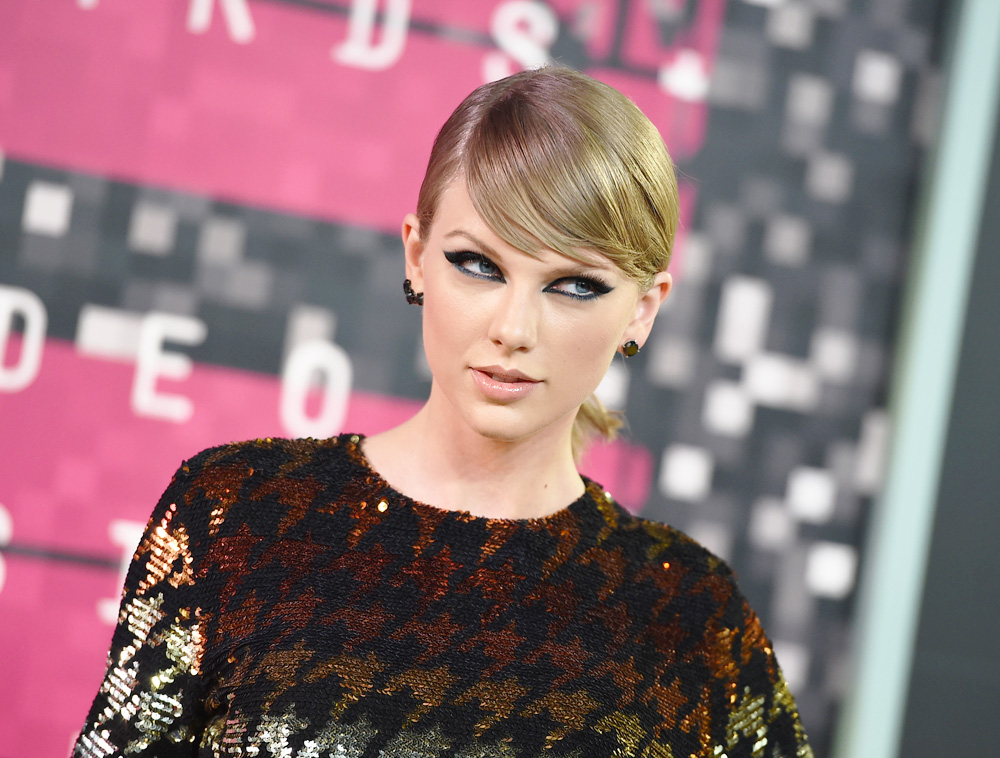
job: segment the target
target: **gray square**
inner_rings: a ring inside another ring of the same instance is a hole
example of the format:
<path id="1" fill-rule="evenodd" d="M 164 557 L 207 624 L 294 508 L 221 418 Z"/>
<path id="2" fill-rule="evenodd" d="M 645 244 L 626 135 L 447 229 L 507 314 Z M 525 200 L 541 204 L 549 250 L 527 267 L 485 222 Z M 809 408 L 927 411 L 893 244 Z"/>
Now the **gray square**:
<path id="1" fill-rule="evenodd" d="M 790 77 L 786 102 L 786 118 L 793 122 L 813 127 L 823 127 L 829 122 L 834 103 L 834 89 L 831 83 L 824 78 L 808 74 L 798 74 Z"/>
<path id="2" fill-rule="evenodd" d="M 167 256 L 175 246 L 178 217 L 174 209 L 168 206 L 144 200 L 140 200 L 134 205 L 128 232 L 128 245 L 133 251 L 156 256 Z"/>
<path id="3" fill-rule="evenodd" d="M 785 214 L 779 214 L 769 219 L 765 228 L 763 243 L 764 255 L 772 262 L 789 266 L 802 266 L 809 258 L 809 250 L 812 239 L 812 228 L 806 219 Z"/>
<path id="4" fill-rule="evenodd" d="M 860 133 L 870 135 L 880 135 L 889 131 L 892 124 L 893 109 L 889 106 L 876 103 L 862 102 L 856 102 L 852 104 L 850 116 L 852 126 Z"/>
<path id="5" fill-rule="evenodd" d="M 854 173 L 854 167 L 852 161 L 844 155 L 826 152 L 822 152 L 813 157 L 808 163 L 806 177 L 806 188 L 810 195 L 817 199 L 831 203 L 842 203 L 849 199 L 853 189 Z"/>
<path id="6" fill-rule="evenodd" d="M 812 43 L 815 23 L 815 19 L 813 11 L 801 2 L 788 2 L 773 8 L 769 13 L 766 30 L 768 38 L 777 46 L 798 50 L 804 50 Z"/>
<path id="7" fill-rule="evenodd" d="M 768 85 L 767 71 L 763 67 L 746 65 L 744 61 L 719 59 L 715 64 L 710 81 L 708 99 L 712 104 L 749 110 L 761 110 L 766 100 Z"/>
<path id="8" fill-rule="evenodd" d="M 197 245 L 198 258 L 201 263 L 216 266 L 234 265 L 242 261 L 246 240 L 246 228 L 242 221 L 237 219 L 220 217 L 212 217 L 205 221 L 202 226 Z"/>

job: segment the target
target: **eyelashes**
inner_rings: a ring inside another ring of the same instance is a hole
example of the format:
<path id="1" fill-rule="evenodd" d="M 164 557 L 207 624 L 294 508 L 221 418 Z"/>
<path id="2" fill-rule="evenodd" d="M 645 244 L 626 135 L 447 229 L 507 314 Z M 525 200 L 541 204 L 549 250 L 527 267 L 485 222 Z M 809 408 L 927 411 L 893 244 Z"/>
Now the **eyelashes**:
<path id="1" fill-rule="evenodd" d="M 445 251 L 444 256 L 450 263 L 462 272 L 474 277 L 499 281 L 504 281 L 503 276 L 494 263 L 481 254 L 467 251 L 459 251 L 455 252 Z"/>
<path id="2" fill-rule="evenodd" d="M 612 291 L 614 287 L 596 276 L 581 275 L 559 278 L 547 286 L 544 291 L 556 293 L 577 300 L 593 300 Z M 496 265 L 483 254 L 470 251 L 444 251 L 445 259 L 462 273 L 471 277 L 490 281 L 505 282 L 503 275 Z"/>
<path id="3" fill-rule="evenodd" d="M 601 280 L 591 277 L 570 277 L 558 280 L 548 287 L 547 291 L 556 291 L 576 299 L 585 300 L 595 299 L 611 291 L 612 287 Z"/>

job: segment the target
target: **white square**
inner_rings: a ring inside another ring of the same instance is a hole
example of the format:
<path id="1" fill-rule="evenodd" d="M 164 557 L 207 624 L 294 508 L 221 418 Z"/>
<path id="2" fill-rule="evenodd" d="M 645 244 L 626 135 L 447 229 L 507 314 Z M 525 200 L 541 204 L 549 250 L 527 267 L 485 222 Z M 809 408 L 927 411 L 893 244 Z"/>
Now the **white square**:
<path id="1" fill-rule="evenodd" d="M 882 105 L 890 105 L 896 102 L 899 96 L 903 72 L 903 67 L 899 60 L 884 52 L 872 50 L 862 50 L 857 54 L 852 82 L 853 93 L 860 100 Z"/>
<path id="2" fill-rule="evenodd" d="M 783 214 L 770 217 L 765 228 L 762 246 L 765 256 L 773 263 L 792 266 L 801 266 L 808 260 L 812 237 L 812 231 L 808 221 L 800 217 Z"/>
<path id="3" fill-rule="evenodd" d="M 659 486 L 661 491 L 666 497 L 691 501 L 703 500 L 710 493 L 714 462 L 709 452 L 702 448 L 686 445 L 676 444 L 666 448 L 662 456 Z"/>
<path id="4" fill-rule="evenodd" d="M 82 355 L 117 361 L 134 361 L 137 355 L 143 315 L 135 312 L 88 303 L 82 307 L 78 318 L 75 342 L 76 351 Z"/>
<path id="5" fill-rule="evenodd" d="M 612 362 L 594 394 L 607 408 L 615 410 L 623 410 L 627 402 L 630 376 L 627 368 L 616 360 Z"/>
<path id="6" fill-rule="evenodd" d="M 797 50 L 804 50 L 813 42 L 814 18 L 812 11 L 801 3 L 789 2 L 774 7 L 769 14 L 766 29 L 768 37 L 775 45 Z"/>
<path id="7" fill-rule="evenodd" d="M 704 58 L 698 51 L 691 49 L 678 49 L 666 63 L 660 66 L 657 79 L 660 88 L 680 100 L 690 102 L 699 102 L 704 101 L 708 93 L 710 83 L 707 64 Z"/>
<path id="8" fill-rule="evenodd" d="M 813 595 L 835 599 L 844 599 L 854 587 L 857 564 L 857 553 L 854 547 L 845 544 L 826 542 L 817 542 L 809 550 L 806 567 L 806 585 Z"/>
<path id="9" fill-rule="evenodd" d="M 706 389 L 702 415 L 702 423 L 710 432 L 729 437 L 745 437 L 752 428 L 755 414 L 754 405 L 740 384 L 723 380 L 714 380 Z"/>
<path id="10" fill-rule="evenodd" d="M 845 331 L 829 329 L 817 329 L 813 335 L 810 347 L 810 360 L 821 377 L 831 382 L 846 383 L 852 379 L 857 364 L 859 351 L 857 341 L 853 334 Z"/>
<path id="11" fill-rule="evenodd" d="M 842 155 L 822 152 L 816 155 L 808 163 L 805 182 L 807 191 L 814 197 L 822 201 L 833 203 L 842 203 L 849 198 L 853 188 L 854 169 L 850 160 Z"/>
<path id="12" fill-rule="evenodd" d="M 161 256 L 169 254 L 174 247 L 178 220 L 176 212 L 171 207 L 140 200 L 133 208 L 128 235 L 128 243 L 130 248 L 138 252 Z"/>
<path id="13" fill-rule="evenodd" d="M 760 405 L 802 411 L 814 410 L 819 402 L 820 390 L 818 379 L 808 364 L 780 354 L 768 353 L 760 353 L 746 362 L 743 375 L 743 384 L 750 397 Z"/>
<path id="14" fill-rule="evenodd" d="M 803 689 L 807 682 L 808 671 L 810 660 L 810 653 L 807 647 L 797 643 L 775 640 L 773 644 L 773 651 L 786 683 L 791 690 L 795 691 Z"/>
<path id="15" fill-rule="evenodd" d="M 698 520 L 686 525 L 685 532 L 693 539 L 718 557 L 724 560 L 729 560 L 731 556 L 732 542 L 731 531 L 721 524 L 709 521 Z"/>
<path id="16" fill-rule="evenodd" d="M 724 281 L 722 290 L 715 336 L 715 352 L 723 361 L 742 362 L 763 351 L 767 330 L 769 325 L 773 294 L 770 284 L 765 280 L 742 276 L 733 276 Z"/>
<path id="17" fill-rule="evenodd" d="M 787 486 L 786 499 L 793 515 L 803 521 L 819 524 L 828 522 L 833 515 L 835 503 L 836 487 L 832 474 L 828 470 L 809 467 L 798 467 L 790 472 Z"/>
<path id="18" fill-rule="evenodd" d="M 69 228 L 72 210 L 73 194 L 68 186 L 41 181 L 34 181 L 28 186 L 22 220 L 22 227 L 26 232 L 54 237 L 64 236 Z"/>
<path id="19" fill-rule="evenodd" d="M 711 271 L 712 249 L 706 234 L 690 231 L 685 234 L 683 241 L 683 249 L 679 251 L 680 269 L 680 277 L 686 284 L 704 282 L 708 277 Z M 668 299 L 666 302 L 668 307 L 672 300 Z"/>
<path id="20" fill-rule="evenodd" d="M 751 511 L 749 527 L 749 536 L 752 543 L 757 547 L 764 550 L 779 551 L 790 545 L 795 537 L 797 526 L 782 502 L 776 498 L 770 497 L 762 497 L 755 502 Z"/>

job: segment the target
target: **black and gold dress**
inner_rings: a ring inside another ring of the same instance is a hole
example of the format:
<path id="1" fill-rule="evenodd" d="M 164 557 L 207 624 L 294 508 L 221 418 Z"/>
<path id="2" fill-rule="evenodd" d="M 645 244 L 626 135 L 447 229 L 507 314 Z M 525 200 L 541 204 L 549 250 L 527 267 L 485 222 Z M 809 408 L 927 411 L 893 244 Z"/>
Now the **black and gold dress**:
<path id="1" fill-rule="evenodd" d="M 791 698 L 760 624 L 737 589 L 729 569 L 703 548 L 670 527 L 633 517 L 591 480 L 581 498 L 552 516 L 530 520 L 487 519 L 418 503 L 396 492 L 368 465 L 355 434 L 327 440 L 262 440 L 206 450 L 181 467 L 157 506 L 131 564 L 105 678 L 74 751 L 77 756 L 281 756 L 285 758 L 543 758 L 812 756 Z"/>

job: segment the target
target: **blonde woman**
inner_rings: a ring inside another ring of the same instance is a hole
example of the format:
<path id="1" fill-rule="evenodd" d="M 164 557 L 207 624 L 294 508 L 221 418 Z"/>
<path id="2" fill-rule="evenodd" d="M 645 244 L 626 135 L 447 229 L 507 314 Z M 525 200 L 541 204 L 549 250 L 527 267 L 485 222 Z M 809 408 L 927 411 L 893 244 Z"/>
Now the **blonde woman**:
<path id="1" fill-rule="evenodd" d="M 407 298 L 422 313 L 424 344 L 433 379 L 429 399 L 411 420 L 378 436 L 343 435 L 329 440 L 260 440 L 207 450 L 182 465 L 157 507 L 132 563 L 106 677 L 76 747 L 77 755 L 422 757 L 805 756 L 812 755 L 767 638 L 724 564 L 677 530 L 628 515 L 600 485 L 581 476 L 575 464 L 588 438 L 613 435 L 619 423 L 591 395 L 617 352 L 631 355 L 643 345 L 672 283 L 667 271 L 677 220 L 677 192 L 671 161 L 655 128 L 624 95 L 572 70 L 552 66 L 479 87 L 452 114 L 435 142 L 415 213 L 403 220 Z"/>

